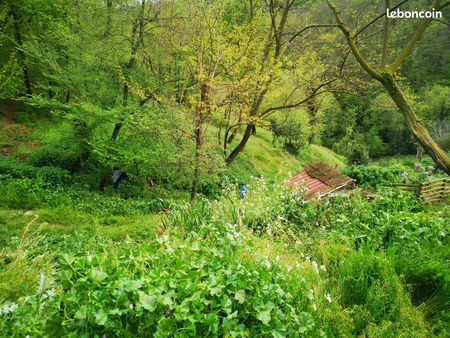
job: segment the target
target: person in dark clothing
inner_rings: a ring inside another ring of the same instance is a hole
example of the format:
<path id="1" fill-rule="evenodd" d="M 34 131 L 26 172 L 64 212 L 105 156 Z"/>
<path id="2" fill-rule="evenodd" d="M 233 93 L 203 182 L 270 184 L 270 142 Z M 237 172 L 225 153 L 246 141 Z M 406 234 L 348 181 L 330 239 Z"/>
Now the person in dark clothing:
<path id="1" fill-rule="evenodd" d="M 112 176 L 113 188 L 116 189 L 118 188 L 120 182 L 124 179 L 128 178 L 128 175 L 122 171 L 118 169 L 114 168 L 113 171 Z"/>

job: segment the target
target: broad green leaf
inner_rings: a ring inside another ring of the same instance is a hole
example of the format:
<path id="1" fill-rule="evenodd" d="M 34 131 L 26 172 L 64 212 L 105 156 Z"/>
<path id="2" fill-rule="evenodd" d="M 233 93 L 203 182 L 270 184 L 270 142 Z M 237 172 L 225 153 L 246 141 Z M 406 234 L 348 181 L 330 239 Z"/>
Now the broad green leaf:
<path id="1" fill-rule="evenodd" d="M 86 305 L 82 305 L 75 314 L 74 317 L 74 318 L 79 319 L 86 319 L 87 317 L 87 307 Z"/>
<path id="2" fill-rule="evenodd" d="M 232 319 L 237 317 L 238 311 L 234 311 L 234 312 L 228 315 L 227 318 L 228 319 Z"/>
<path id="3" fill-rule="evenodd" d="M 276 338 L 284 338 L 286 337 L 285 333 L 279 330 L 272 330 L 272 332 L 271 332 L 273 337 Z"/>
<path id="4" fill-rule="evenodd" d="M 108 319 L 107 314 L 104 310 L 105 309 L 101 309 L 95 313 L 95 323 L 98 325 L 102 325 L 103 327 L 106 323 Z"/>
<path id="5" fill-rule="evenodd" d="M 139 303 L 143 308 L 152 312 L 155 310 L 157 303 L 157 299 L 155 296 L 151 295 L 149 295 L 141 291 L 140 293 L 139 291 Z"/>
<path id="6" fill-rule="evenodd" d="M 169 306 L 170 308 L 173 304 L 173 302 L 170 296 L 168 295 L 164 295 L 162 301 L 163 304 Z"/>
<path id="7" fill-rule="evenodd" d="M 212 296 L 217 295 L 219 295 L 221 293 L 223 286 L 216 286 L 218 287 L 214 287 L 210 288 L 210 293 Z"/>
<path id="8" fill-rule="evenodd" d="M 102 281 L 108 276 L 107 273 L 101 270 L 95 268 L 91 270 L 91 276 L 94 281 L 100 282 Z"/>
<path id="9" fill-rule="evenodd" d="M 235 291 L 235 299 L 241 304 L 243 304 L 245 302 L 246 294 L 245 296 L 245 291 L 242 289 Z"/>
<path id="10" fill-rule="evenodd" d="M 258 319 L 264 324 L 266 325 L 270 322 L 271 318 L 270 311 L 262 311 L 258 313 L 257 318 Z"/>

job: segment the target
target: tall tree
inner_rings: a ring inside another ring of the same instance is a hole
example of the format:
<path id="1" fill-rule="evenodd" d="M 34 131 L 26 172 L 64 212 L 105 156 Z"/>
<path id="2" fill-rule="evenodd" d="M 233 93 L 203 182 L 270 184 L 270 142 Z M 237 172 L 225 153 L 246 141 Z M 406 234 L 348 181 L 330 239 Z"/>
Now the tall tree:
<path id="1" fill-rule="evenodd" d="M 329 7 L 334 14 L 336 23 L 343 33 L 350 48 L 354 56 L 363 69 L 373 78 L 380 82 L 384 87 L 404 117 L 407 125 L 418 142 L 433 159 L 439 167 L 443 169 L 446 173 L 450 174 L 450 157 L 438 144 L 433 138 L 424 123 L 418 116 L 408 101 L 402 90 L 398 80 L 400 76 L 399 71 L 406 58 L 410 55 L 413 49 L 423 36 L 424 33 L 434 20 L 430 19 L 423 19 L 395 60 L 389 65 L 386 64 L 386 59 L 389 35 L 389 21 L 385 22 L 383 38 L 382 60 L 381 67 L 378 69 L 363 56 L 358 44 L 358 35 L 365 29 L 379 19 L 385 16 L 386 12 L 370 22 L 369 24 L 358 30 L 350 28 L 343 18 L 340 11 L 337 7 L 331 0 L 327 0 Z M 450 1 L 436 0 L 433 6 L 434 10 L 441 10 L 446 6 L 450 4 Z M 391 8 L 392 11 L 400 5 Z M 389 6 L 389 0 L 385 3 Z"/>
<path id="2" fill-rule="evenodd" d="M 299 7 L 295 0 L 271 0 L 266 2 L 260 7 L 267 18 L 268 24 L 267 34 L 261 49 L 261 54 L 258 60 L 259 66 L 253 76 L 263 79 L 250 91 L 251 96 L 248 100 L 249 104 L 241 119 L 233 127 L 245 124 L 245 129 L 239 142 L 225 159 L 228 164 L 232 163 L 243 150 L 250 138 L 254 134 L 256 125 L 267 123 L 266 119 L 275 112 L 287 110 L 305 105 L 313 98 L 329 90 L 329 86 L 342 76 L 343 67 L 346 57 L 343 58 L 343 62 L 335 73 L 333 67 L 323 71 L 311 72 L 314 67 L 314 63 L 307 66 L 298 61 L 302 58 L 291 52 L 293 45 L 310 26 L 306 27 L 294 33 L 290 31 L 293 29 L 289 24 L 289 17 L 296 12 L 295 21 L 299 18 L 298 13 Z M 278 101 L 270 99 L 275 86 L 280 84 L 280 78 L 291 77 L 291 86 Z M 310 77 L 304 75 L 309 73 Z"/>

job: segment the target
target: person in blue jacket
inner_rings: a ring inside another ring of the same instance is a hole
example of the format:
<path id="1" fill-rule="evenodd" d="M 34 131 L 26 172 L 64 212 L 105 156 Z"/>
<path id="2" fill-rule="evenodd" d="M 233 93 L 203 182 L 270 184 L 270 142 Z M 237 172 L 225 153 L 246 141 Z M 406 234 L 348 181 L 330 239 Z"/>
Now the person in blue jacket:
<path id="1" fill-rule="evenodd" d="M 246 197 L 248 189 L 247 190 L 247 186 L 245 182 L 240 188 L 240 195 L 241 199 L 244 199 Z"/>

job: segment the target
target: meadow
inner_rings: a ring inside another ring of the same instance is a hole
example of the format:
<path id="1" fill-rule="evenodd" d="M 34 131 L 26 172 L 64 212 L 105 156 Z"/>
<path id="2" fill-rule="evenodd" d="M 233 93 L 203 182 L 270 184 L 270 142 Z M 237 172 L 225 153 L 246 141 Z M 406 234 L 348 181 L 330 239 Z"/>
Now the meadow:
<path id="1" fill-rule="evenodd" d="M 158 205 L 84 191 L 79 188 L 41 187 L 25 178 L 6 178 L 2 175 L 2 207 L 0 214 L 2 249 L 0 258 L 1 336 L 62 337 L 194 337 L 198 336 L 249 337 L 319 337 L 367 336 L 372 337 L 445 337 L 448 333 L 450 296 L 449 241 L 449 206 L 425 206 L 410 193 L 383 187 L 378 188 L 376 196 L 369 199 L 359 190 L 308 203 L 304 202 L 302 196 L 281 185 L 266 182 L 263 178 L 251 178 L 250 191 L 244 202 L 238 198 L 238 185 L 230 184 L 224 187 L 219 199 L 199 199 L 195 204 L 173 203 L 158 214 Z M 42 202 L 38 207 L 28 210 L 37 200 Z"/>

